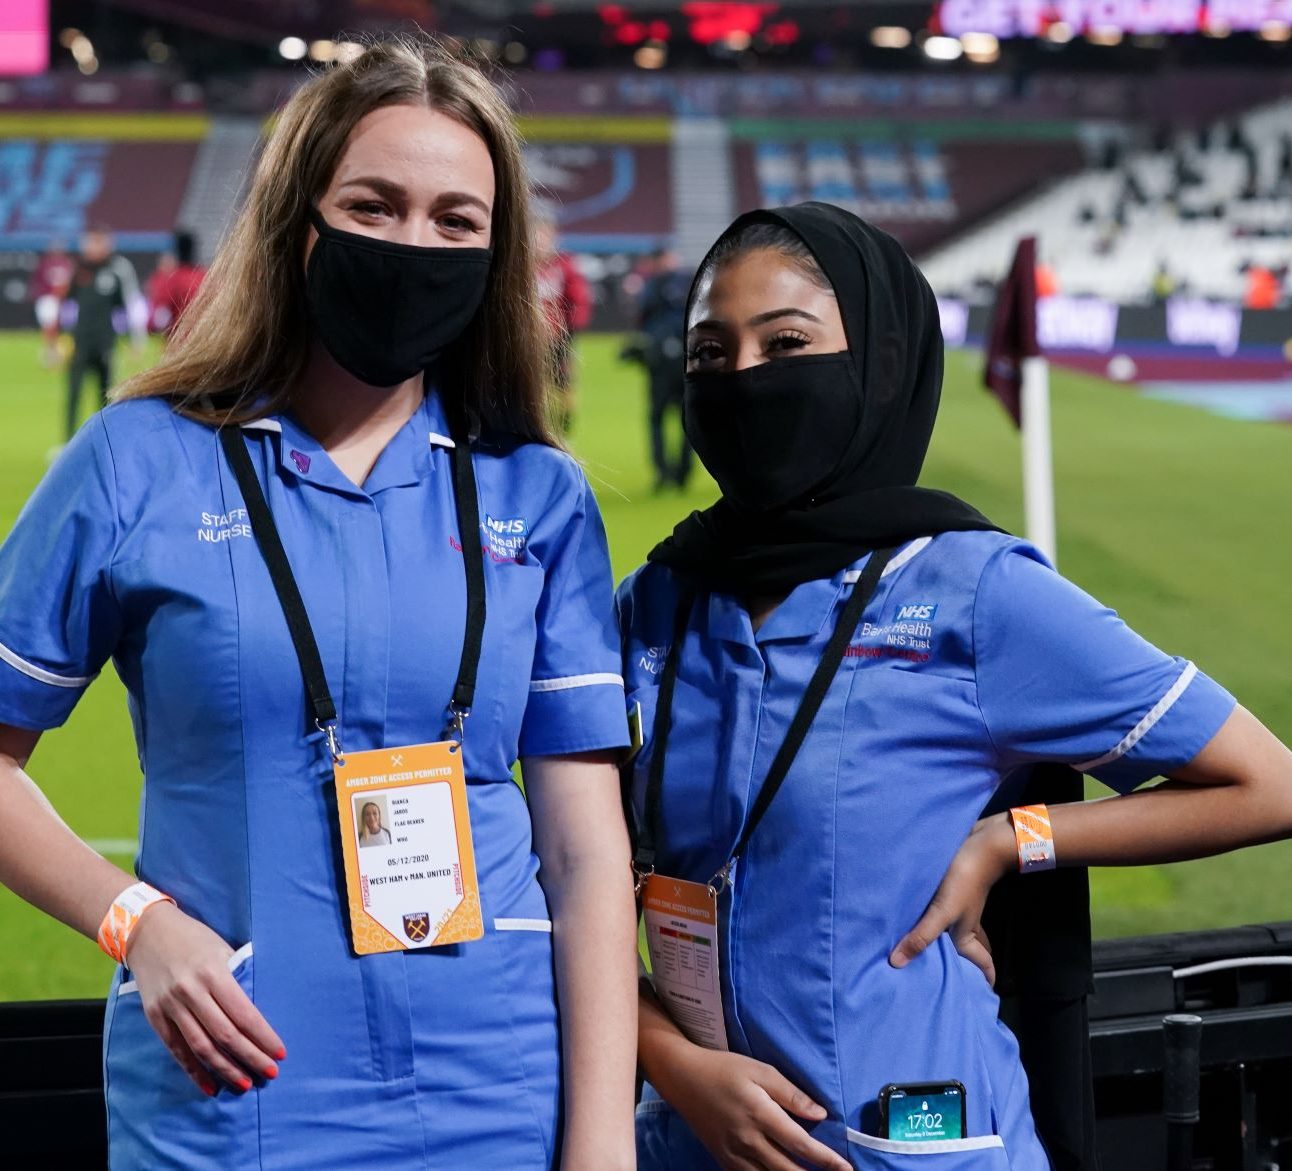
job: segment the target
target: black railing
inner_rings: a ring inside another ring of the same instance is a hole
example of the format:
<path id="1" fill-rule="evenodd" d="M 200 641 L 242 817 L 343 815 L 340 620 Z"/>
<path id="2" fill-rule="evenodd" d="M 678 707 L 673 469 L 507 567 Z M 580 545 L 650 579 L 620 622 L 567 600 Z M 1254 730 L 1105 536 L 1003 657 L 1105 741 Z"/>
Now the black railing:
<path id="1" fill-rule="evenodd" d="M 1201 1017 L 1201 1082 L 1199 1122 L 1190 1136 L 1194 1171 L 1264 1171 L 1276 1165 L 1292 1166 L 1292 926 L 1291 922 L 1229 930 L 1106 941 L 1095 943 L 1095 994 L 1090 1003 L 1090 1030 L 1101 1171 L 1154 1171 L 1168 1166 L 1168 1128 L 1163 1109 L 1165 1054 L 1163 1017 L 1183 1012 Z M 55 1001 L 0 1004 L 0 1132 L 4 1137 L 0 1163 L 7 1171 L 99 1169 L 106 1164 L 106 1149 L 101 1066 L 102 1001 Z"/>

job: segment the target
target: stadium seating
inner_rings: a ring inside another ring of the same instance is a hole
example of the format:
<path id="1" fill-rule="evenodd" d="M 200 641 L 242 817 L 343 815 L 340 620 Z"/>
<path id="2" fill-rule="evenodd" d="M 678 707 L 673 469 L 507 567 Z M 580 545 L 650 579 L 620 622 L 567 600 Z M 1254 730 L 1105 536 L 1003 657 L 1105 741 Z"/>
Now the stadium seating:
<path id="1" fill-rule="evenodd" d="M 1057 175 L 1071 174 L 1081 167 L 1082 154 L 1075 135 L 1004 144 L 983 124 L 968 120 L 937 137 L 861 125 L 855 135 L 844 138 L 811 133 L 811 123 L 800 122 L 797 137 L 734 142 L 732 146 L 738 205 L 742 209 L 816 199 L 841 205 L 895 234 L 917 256 Z"/>
<path id="2" fill-rule="evenodd" d="M 891 231 L 922 261 L 939 293 L 982 302 L 998 279 L 1019 235 L 1034 231 L 1064 293 L 1099 295 L 1125 304 L 1148 300 L 1160 264 L 1181 292 L 1235 300 L 1243 297 L 1248 263 L 1278 269 L 1292 260 L 1292 181 L 1284 156 L 1292 99 L 1258 109 L 1242 119 L 1241 150 L 1228 121 L 1214 122 L 1200 144 L 1196 134 L 1106 160 L 1107 141 L 1133 133 L 1117 116 L 1102 121 L 1104 139 L 1089 137 L 1083 167 L 1082 123 L 1061 107 L 1026 124 L 1015 124 L 1002 107 L 965 105 L 977 91 L 964 91 L 938 121 L 920 123 L 899 116 L 843 118 L 803 105 L 802 79 L 782 79 L 804 110 L 767 117 L 682 113 L 678 101 L 607 118 L 582 107 L 568 114 L 538 80 L 521 104 L 534 180 L 555 208 L 567 247 L 585 257 L 590 276 L 670 239 L 693 261 L 736 212 L 751 207 L 817 198 L 845 205 Z M 86 222 L 102 221 L 117 229 L 119 245 L 148 267 L 176 224 L 195 230 L 203 259 L 208 261 L 228 222 L 252 161 L 264 114 L 249 107 L 279 102 L 285 94 L 282 73 L 244 91 L 239 109 L 221 98 L 221 114 L 208 114 L 193 104 L 158 112 L 176 94 L 137 93 L 122 81 L 115 104 L 92 114 L 71 102 L 63 111 L 42 111 L 35 140 L 0 126 L 0 272 L 2 324 L 27 324 L 19 278 L 52 236 L 71 242 Z M 576 90 L 590 101 L 623 100 L 606 82 Z"/>
<path id="3" fill-rule="evenodd" d="M 1292 129 L 1292 100 L 1283 100 L 1240 118 L 1240 145 L 1231 140 L 1230 122 L 1213 125 L 1203 138 L 1182 135 L 1156 149 L 1130 151 L 1115 166 L 1093 165 L 1079 175 L 1058 182 L 967 235 L 923 258 L 923 268 L 938 292 L 981 299 L 990 283 L 1001 278 L 1018 236 L 1036 234 L 1042 260 L 1054 270 L 1063 294 L 1098 296 L 1123 303 L 1148 301 L 1159 266 L 1164 266 L 1177 292 L 1234 301 L 1243 298 L 1248 264 L 1280 269 L 1292 260 L 1292 184 L 1282 170 L 1285 137 Z"/>

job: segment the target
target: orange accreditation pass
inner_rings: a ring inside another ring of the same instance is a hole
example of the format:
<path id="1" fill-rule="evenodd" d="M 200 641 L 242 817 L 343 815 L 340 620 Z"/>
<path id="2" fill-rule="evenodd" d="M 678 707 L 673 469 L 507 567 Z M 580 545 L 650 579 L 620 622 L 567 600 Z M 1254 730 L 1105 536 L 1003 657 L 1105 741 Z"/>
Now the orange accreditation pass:
<path id="1" fill-rule="evenodd" d="M 353 947 L 358 956 L 479 940 L 484 935 L 460 743 L 450 741 L 349 753 L 334 767 Z"/>
<path id="2" fill-rule="evenodd" d="M 717 893 L 711 886 L 653 874 L 646 881 L 642 904 L 644 924 L 656 995 L 684 1034 L 694 1043 L 710 1049 L 728 1050 L 718 972 Z"/>

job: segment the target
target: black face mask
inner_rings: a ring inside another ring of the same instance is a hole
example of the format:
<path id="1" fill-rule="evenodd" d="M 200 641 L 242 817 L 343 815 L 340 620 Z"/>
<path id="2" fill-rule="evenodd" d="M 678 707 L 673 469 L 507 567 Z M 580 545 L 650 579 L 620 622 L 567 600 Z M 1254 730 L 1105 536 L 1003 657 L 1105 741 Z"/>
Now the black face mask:
<path id="1" fill-rule="evenodd" d="M 484 300 L 491 260 L 490 249 L 410 246 L 344 231 L 330 226 L 315 207 L 309 212 L 318 237 L 305 269 L 308 312 L 319 339 L 338 364 L 362 382 L 377 387 L 395 386 L 429 367 L 442 350 L 462 334 Z"/>
<path id="2" fill-rule="evenodd" d="M 806 497 L 836 471 L 860 423 L 862 399 L 858 373 L 850 353 L 781 358 L 739 371 L 687 374 L 685 381 L 684 416 L 686 433 L 701 461 L 715 479 L 727 500 L 747 511 L 770 511 Z"/>

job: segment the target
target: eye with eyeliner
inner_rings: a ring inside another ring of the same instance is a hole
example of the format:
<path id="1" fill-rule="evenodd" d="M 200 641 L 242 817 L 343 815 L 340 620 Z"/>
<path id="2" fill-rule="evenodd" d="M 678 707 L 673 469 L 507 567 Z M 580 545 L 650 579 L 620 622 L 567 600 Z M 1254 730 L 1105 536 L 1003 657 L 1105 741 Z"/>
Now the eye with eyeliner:
<path id="1" fill-rule="evenodd" d="M 480 232 L 484 230 L 482 226 L 468 216 L 456 213 L 450 213 L 443 216 L 440 221 L 442 226 L 445 230 L 454 234 L 464 234 Z"/>
<path id="2" fill-rule="evenodd" d="M 721 345 L 712 339 L 706 338 L 695 341 L 687 350 L 686 359 L 688 363 L 710 363 L 721 360 L 725 355 Z"/>
<path id="3" fill-rule="evenodd" d="M 771 354 L 791 352 L 812 344 L 813 338 L 800 330 L 780 330 L 765 343 L 765 352 Z"/>
<path id="4" fill-rule="evenodd" d="M 372 200 L 360 200 L 350 204 L 348 210 L 360 218 L 378 219 L 390 213 L 389 207 L 380 201 Z"/>

